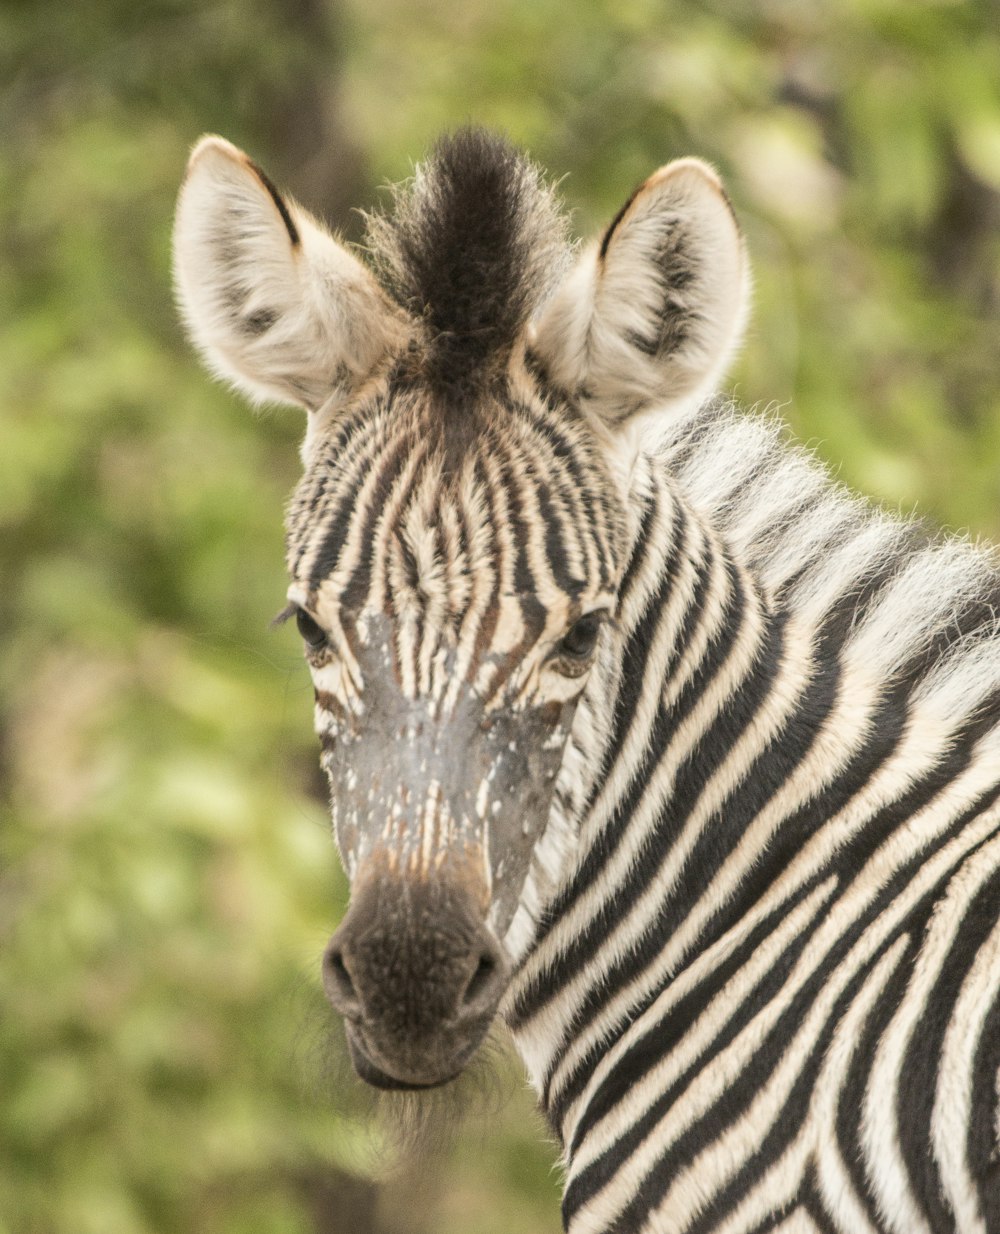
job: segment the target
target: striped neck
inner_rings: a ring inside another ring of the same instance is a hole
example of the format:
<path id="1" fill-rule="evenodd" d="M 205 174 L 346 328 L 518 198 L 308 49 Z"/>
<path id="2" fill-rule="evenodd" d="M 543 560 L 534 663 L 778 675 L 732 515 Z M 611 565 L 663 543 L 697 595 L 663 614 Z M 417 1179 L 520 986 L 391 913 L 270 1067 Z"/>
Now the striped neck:
<path id="1" fill-rule="evenodd" d="M 812 740 L 823 718 L 815 692 L 812 643 L 786 614 L 771 611 L 756 581 L 649 463 L 620 594 L 618 644 L 590 686 L 573 740 L 586 747 L 568 809 L 575 811 L 580 838 L 574 871 L 543 911 L 532 951 L 515 981 L 508 1018 L 545 1110 L 568 1150 L 581 1138 L 599 1093 L 593 1085 L 598 1064 L 637 1032 L 641 1017 L 693 958 L 738 923 L 769 877 L 763 868 L 753 887 L 734 883 L 748 858 L 747 831 L 761 803 L 778 789 L 785 769 Z M 748 759 L 761 765 L 751 793 L 743 782 Z M 811 682 L 809 711 L 796 715 L 796 702 Z M 720 894 L 718 874 L 728 868 L 733 884 L 728 895 Z M 829 705 L 836 687 L 831 673 L 822 693 Z M 760 860 L 767 838 L 762 833 L 753 859 Z M 772 849 L 767 868 L 780 865 L 781 855 Z M 603 1083 L 612 1092 L 620 1079 L 612 1074 Z M 602 710 L 606 723 L 593 722 Z"/>
<path id="2" fill-rule="evenodd" d="M 824 1094 L 844 1082 L 852 1047 L 827 1055 L 831 1040 L 853 1041 L 865 1016 L 901 997 L 910 939 L 922 938 L 951 874 L 996 832 L 1000 758 L 998 635 L 978 582 L 995 580 L 965 546 L 940 547 L 863 508 L 777 589 L 759 581 L 795 558 L 782 541 L 766 559 L 696 507 L 673 469 L 644 460 L 645 479 L 620 596 L 618 642 L 589 687 L 572 740 L 586 751 L 567 801 L 575 811 L 579 839 L 571 869 L 544 909 L 507 1001 L 507 1019 L 548 1118 L 562 1141 L 567 1170 L 563 1217 L 572 1232 L 660 1230 L 651 1213 L 670 1210 L 673 1230 L 711 1229 L 703 1204 L 756 1203 L 738 1171 L 767 1144 L 789 1194 L 807 1195 L 821 1169 L 821 1184 L 866 1194 L 858 1163 L 888 1131 L 855 1103 L 844 1125 L 845 1147 L 830 1138 Z M 807 507 L 780 525 L 783 536 L 815 537 Z M 954 560 L 948 591 L 935 577 Z M 759 1203 L 774 1203 L 765 1177 Z"/>

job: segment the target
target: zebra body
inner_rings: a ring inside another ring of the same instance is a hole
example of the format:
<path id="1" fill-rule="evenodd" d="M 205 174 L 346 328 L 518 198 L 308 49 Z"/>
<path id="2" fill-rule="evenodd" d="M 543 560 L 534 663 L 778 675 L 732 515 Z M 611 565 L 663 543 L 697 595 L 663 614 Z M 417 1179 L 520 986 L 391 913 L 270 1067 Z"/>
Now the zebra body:
<path id="1" fill-rule="evenodd" d="M 182 308 L 211 365 L 253 395 L 300 402 L 309 412 L 302 481 L 288 511 L 289 600 L 306 642 L 337 839 L 352 882 L 352 908 L 325 955 L 324 979 L 361 1077 L 383 1088 L 427 1088 L 460 1071 L 497 1014 L 506 1021 L 565 1154 L 564 1222 L 570 1234 L 760 1234 L 770 1230 L 889 1234 L 996 1234 L 1000 1227 L 1000 579 L 989 553 L 874 511 L 839 487 L 774 424 L 709 398 L 742 329 L 747 283 L 741 240 L 716 177 L 692 159 L 669 165 L 641 186 L 598 240 L 574 259 L 551 195 L 531 167 L 499 141 L 470 131 L 445 142 L 389 215 L 369 221 L 376 278 L 228 144 L 208 138 L 196 148 L 179 204 L 175 260 Z"/>
<path id="2" fill-rule="evenodd" d="M 566 1217 L 569 1230 L 752 1231 L 781 1228 L 856 1231 L 991 1231 L 1000 1227 L 998 1136 L 1000 1041 L 1000 740 L 995 711 L 1000 675 L 988 598 L 997 585 L 989 558 L 958 542 L 926 544 L 906 524 L 878 515 L 832 487 L 814 463 L 782 443 L 779 429 L 710 405 L 649 461 L 645 504 L 618 609 L 622 644 L 591 685 L 595 711 L 615 699 L 612 724 L 582 762 L 600 772 L 580 788 L 583 845 L 507 997 L 513 1033 L 567 1154 Z M 893 627 L 904 595 L 910 620 L 897 639 Z M 769 499 L 771 521 L 746 522 Z M 774 497 L 784 491 L 796 502 L 792 515 Z"/>

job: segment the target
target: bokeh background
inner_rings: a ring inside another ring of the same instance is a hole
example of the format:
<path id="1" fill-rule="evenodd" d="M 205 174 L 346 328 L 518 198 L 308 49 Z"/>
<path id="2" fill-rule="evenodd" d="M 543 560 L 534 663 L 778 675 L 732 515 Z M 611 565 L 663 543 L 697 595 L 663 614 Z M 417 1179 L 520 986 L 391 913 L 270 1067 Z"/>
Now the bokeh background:
<path id="1" fill-rule="evenodd" d="M 189 144 L 211 129 L 244 146 L 300 199 L 354 239 L 361 229 L 351 207 L 376 205 L 381 184 L 404 177 L 439 131 L 471 119 L 503 128 L 559 178 L 581 235 L 611 216 L 634 184 L 669 157 L 695 152 L 720 166 L 747 232 L 756 269 L 755 321 L 731 385 L 744 402 L 776 405 L 847 481 L 884 502 L 984 536 L 1000 536 L 1000 7 L 985 0 L 296 0 L 2 0 L 0 41 L 0 1234 L 555 1234 L 559 1176 L 516 1067 L 501 1067 L 506 1102 L 478 1108 L 446 1147 L 419 1157 L 394 1152 L 377 1111 L 349 1078 L 318 987 L 318 955 L 344 904 L 311 733 L 310 689 L 294 631 L 266 629 L 283 600 L 281 506 L 296 477 L 299 416 L 285 410 L 254 416 L 201 373 L 179 332 L 169 285 L 169 223 Z"/>

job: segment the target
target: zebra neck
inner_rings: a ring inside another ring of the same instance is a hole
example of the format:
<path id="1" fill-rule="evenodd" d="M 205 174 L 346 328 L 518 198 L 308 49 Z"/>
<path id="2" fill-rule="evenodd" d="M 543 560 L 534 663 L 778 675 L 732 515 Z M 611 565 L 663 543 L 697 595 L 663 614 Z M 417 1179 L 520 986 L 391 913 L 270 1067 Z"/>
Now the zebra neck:
<path id="1" fill-rule="evenodd" d="M 575 868 L 541 913 L 533 948 L 515 983 L 507 1017 L 550 1121 L 565 1139 L 594 1066 L 695 955 L 738 923 L 781 864 L 783 849 L 798 842 L 791 827 L 775 842 L 780 809 L 758 818 L 820 726 L 836 690 L 836 667 L 817 663 L 815 640 L 790 614 L 773 610 L 753 576 L 654 471 L 648 477 L 620 593 L 618 641 L 589 688 L 573 731 L 570 776 L 559 804 L 578 829 Z M 725 872 L 728 889 L 720 889 L 719 872 Z"/>
<path id="2" fill-rule="evenodd" d="M 769 1134 L 802 1152 L 800 1165 L 781 1174 L 790 1189 L 808 1185 L 809 1105 L 790 1107 L 797 1064 L 813 1084 L 824 1050 L 792 1049 L 800 1028 L 824 1043 L 842 1015 L 849 1035 L 904 989 L 912 941 L 928 936 L 937 899 L 977 894 L 982 877 L 1000 878 L 1000 636 L 994 618 L 999 585 L 993 568 L 965 545 L 934 545 L 880 516 L 849 508 L 830 547 L 788 578 L 778 603 L 758 581 L 768 562 L 747 566 L 718 522 L 699 517 L 668 483 L 652 476 L 622 586 L 618 644 L 588 690 L 572 740 L 583 752 L 564 796 L 578 826 L 578 845 L 564 881 L 547 902 L 504 1011 L 547 1116 L 563 1142 L 568 1174 L 564 1216 L 570 1230 L 647 1228 L 610 1219 L 626 1192 L 644 1205 L 695 1153 L 689 1127 L 709 1143 L 713 1126 L 729 1125 L 742 1137 L 712 1159 L 722 1179 Z M 777 1090 L 765 1123 L 743 1116 L 748 1093 Z M 848 1122 L 857 1145 L 887 1133 L 879 1121 L 858 1122 Z M 705 1174 L 687 1197 L 695 1214 Z"/>

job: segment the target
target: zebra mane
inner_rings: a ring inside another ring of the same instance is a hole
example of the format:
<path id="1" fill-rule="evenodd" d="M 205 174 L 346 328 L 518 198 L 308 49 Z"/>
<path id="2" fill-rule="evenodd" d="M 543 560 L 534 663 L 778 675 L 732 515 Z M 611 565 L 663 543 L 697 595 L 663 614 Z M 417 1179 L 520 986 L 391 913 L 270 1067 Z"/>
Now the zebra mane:
<path id="1" fill-rule="evenodd" d="M 961 676 L 980 673 L 977 692 L 989 682 L 1000 688 L 996 644 L 1000 637 L 1000 563 L 992 546 L 973 543 L 965 536 L 937 531 L 919 519 L 888 512 L 834 480 L 826 467 L 806 449 L 790 441 L 786 426 L 777 417 L 745 412 L 721 398 L 668 427 L 655 452 L 694 509 L 698 510 L 753 572 L 774 599 L 792 613 L 849 627 L 848 646 L 869 657 L 872 668 L 914 683 L 929 674 L 937 680 L 964 664 Z"/>
<path id="2" fill-rule="evenodd" d="M 502 367 L 521 331 L 567 265 L 570 252 L 566 225 L 555 196 L 537 169 L 501 137 L 471 126 L 441 139 L 409 184 L 394 187 L 391 212 L 367 215 L 367 243 L 376 272 L 392 297 L 424 326 L 427 335 L 424 372 L 435 388 L 465 387 Z"/>

